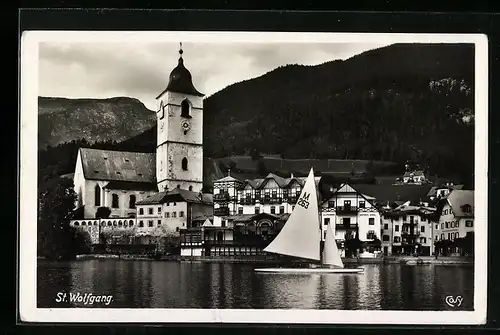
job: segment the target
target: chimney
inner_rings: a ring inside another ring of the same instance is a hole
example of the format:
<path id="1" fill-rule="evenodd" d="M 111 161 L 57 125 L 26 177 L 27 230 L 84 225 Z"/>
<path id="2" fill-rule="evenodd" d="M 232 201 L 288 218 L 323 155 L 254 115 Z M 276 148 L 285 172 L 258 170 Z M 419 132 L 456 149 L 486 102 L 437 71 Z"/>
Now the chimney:
<path id="1" fill-rule="evenodd" d="M 230 176 L 231 169 L 229 167 L 228 170 L 228 176 Z"/>

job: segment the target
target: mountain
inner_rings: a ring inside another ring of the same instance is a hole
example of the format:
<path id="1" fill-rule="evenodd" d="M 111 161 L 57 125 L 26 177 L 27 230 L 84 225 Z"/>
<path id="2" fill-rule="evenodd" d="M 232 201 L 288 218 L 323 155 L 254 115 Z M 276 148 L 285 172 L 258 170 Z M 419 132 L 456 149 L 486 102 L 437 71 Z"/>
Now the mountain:
<path id="1" fill-rule="evenodd" d="M 143 103 L 136 99 L 125 97 L 119 97 L 107 99 L 71 99 L 61 98 L 39 97 L 38 101 L 39 143 L 39 148 L 44 148 L 48 145 L 52 146 L 78 139 L 85 139 L 90 142 L 111 140 L 121 141 L 141 133 L 155 125 L 156 121 L 156 116 L 154 112 L 146 108 Z"/>
<path id="2" fill-rule="evenodd" d="M 413 160 L 426 168 L 428 174 L 457 178 L 472 185 L 474 169 L 474 46 L 470 44 L 395 44 L 390 46 L 365 52 L 348 59 L 328 62 L 315 66 L 291 65 L 282 66 L 259 77 L 231 85 L 204 100 L 204 150 L 207 157 L 217 158 L 240 155 L 281 154 L 285 158 L 372 160 L 402 163 Z M 143 151 L 154 151 L 156 143 L 156 129 L 153 113 L 141 108 L 141 112 L 132 112 L 122 105 L 107 108 L 119 114 L 125 125 L 139 123 L 144 131 L 140 133 L 140 126 L 126 127 L 120 122 L 104 123 L 101 111 L 93 110 L 84 111 L 82 106 L 77 116 L 89 122 L 75 121 L 75 112 L 63 102 L 62 112 L 54 106 L 52 112 L 57 122 L 48 119 L 40 133 L 45 135 L 46 140 L 58 137 L 60 132 L 65 135 L 50 143 L 79 138 L 84 134 L 88 140 L 100 139 L 112 133 L 115 140 L 130 138 L 117 145 L 123 149 L 131 147 Z M 42 109 L 39 118 L 46 117 Z M 65 117 L 56 116 L 64 111 Z"/>

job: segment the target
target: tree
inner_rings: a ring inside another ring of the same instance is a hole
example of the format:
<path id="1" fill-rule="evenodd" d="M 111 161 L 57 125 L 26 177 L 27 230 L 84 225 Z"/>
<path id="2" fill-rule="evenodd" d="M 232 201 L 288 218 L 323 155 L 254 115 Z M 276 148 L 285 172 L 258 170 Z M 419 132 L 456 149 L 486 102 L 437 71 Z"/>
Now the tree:
<path id="1" fill-rule="evenodd" d="M 262 159 L 258 161 L 257 166 L 257 172 L 260 176 L 265 177 L 268 173 L 267 168 L 263 160 Z"/>
<path id="2" fill-rule="evenodd" d="M 55 178 L 44 184 L 39 186 L 39 196 L 38 231 L 37 248 L 40 255 L 50 259 L 72 259 L 79 253 L 83 253 L 87 251 L 90 241 L 89 235 L 69 225 L 70 220 L 75 208 L 76 195 L 73 189 L 73 184 L 70 179 L 62 178 Z"/>
<path id="3" fill-rule="evenodd" d="M 108 207 L 99 207 L 96 212 L 95 217 L 98 219 L 108 219 L 111 214 L 111 209 Z"/>

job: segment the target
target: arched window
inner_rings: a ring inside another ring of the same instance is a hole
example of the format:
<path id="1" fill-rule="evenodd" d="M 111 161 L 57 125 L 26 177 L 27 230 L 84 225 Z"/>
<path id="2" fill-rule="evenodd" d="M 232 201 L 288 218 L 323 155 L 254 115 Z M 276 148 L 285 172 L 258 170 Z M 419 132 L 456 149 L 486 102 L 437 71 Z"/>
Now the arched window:
<path id="1" fill-rule="evenodd" d="M 187 100 L 183 100 L 181 103 L 181 116 L 184 117 L 190 117 L 190 105 L 188 101 Z"/>
<path id="2" fill-rule="evenodd" d="M 180 185 L 177 185 L 177 188 L 180 189 Z"/>
<path id="3" fill-rule="evenodd" d="M 130 195 L 129 200 L 129 208 L 135 208 L 136 206 L 135 207 L 136 200 L 136 196 L 134 195 Z"/>
<path id="4" fill-rule="evenodd" d="M 192 191 L 193 189 L 193 187 L 191 186 L 189 186 L 189 191 Z"/>
<path id="5" fill-rule="evenodd" d="M 95 206 L 100 206 L 101 204 L 101 190 L 99 185 L 96 185 L 95 188 Z"/>
<path id="6" fill-rule="evenodd" d="M 188 162 L 187 158 L 183 158 L 182 161 L 182 170 L 187 171 L 188 169 Z"/>
<path id="7" fill-rule="evenodd" d="M 116 194 L 112 194 L 112 208 L 119 208 L 119 196 Z"/>

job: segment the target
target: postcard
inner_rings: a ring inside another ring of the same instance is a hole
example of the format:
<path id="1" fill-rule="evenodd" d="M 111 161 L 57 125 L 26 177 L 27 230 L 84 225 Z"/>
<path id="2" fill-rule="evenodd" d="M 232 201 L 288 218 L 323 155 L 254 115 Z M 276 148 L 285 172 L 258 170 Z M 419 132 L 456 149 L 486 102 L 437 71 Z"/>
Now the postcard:
<path id="1" fill-rule="evenodd" d="M 22 34 L 21 47 L 19 280 L 19 307 L 22 322 L 340 324 L 474 325 L 486 323 L 487 253 L 487 223 L 488 53 L 486 36 L 475 34 L 375 34 L 327 33 L 123 31 L 27 31 Z"/>

